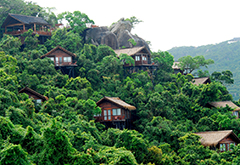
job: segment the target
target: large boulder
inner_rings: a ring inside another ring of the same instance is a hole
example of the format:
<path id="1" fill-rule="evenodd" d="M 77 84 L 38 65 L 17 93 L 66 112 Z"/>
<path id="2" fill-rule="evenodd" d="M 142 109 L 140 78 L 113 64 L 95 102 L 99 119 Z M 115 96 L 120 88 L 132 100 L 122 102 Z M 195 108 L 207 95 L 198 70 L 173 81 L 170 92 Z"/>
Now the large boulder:
<path id="1" fill-rule="evenodd" d="M 109 31 L 107 27 L 94 27 L 96 28 L 91 28 L 87 29 L 85 37 L 85 39 L 88 43 L 89 41 L 93 44 L 97 46 L 100 45 L 107 45 L 111 47 L 113 49 L 117 49 L 119 48 L 117 38 L 115 34 L 110 31 Z"/>
<path id="2" fill-rule="evenodd" d="M 127 30 L 129 32 L 131 32 L 132 26 L 130 22 L 131 21 L 124 21 L 124 18 L 121 18 L 118 22 L 113 24 L 113 25 L 110 26 L 109 30 L 115 34 L 117 36 L 118 36 L 123 32 Z"/>
<path id="3" fill-rule="evenodd" d="M 116 23 L 115 23 L 108 28 L 106 27 L 93 27 L 86 30 L 85 40 L 88 42 L 89 41 L 93 44 L 97 46 L 102 44 L 103 46 L 104 44 L 109 46 L 113 49 L 125 48 L 129 48 L 137 46 L 145 46 L 150 52 L 150 49 L 146 41 L 139 37 L 135 35 L 131 34 L 132 24 L 131 25 L 130 21 L 125 21 L 124 18 L 122 18 Z M 129 43 L 129 39 L 133 39 L 136 43 L 136 45 L 133 45 L 130 41 Z"/>
<path id="4" fill-rule="evenodd" d="M 121 18 L 118 22 L 112 25 L 109 29 L 110 31 L 116 35 L 118 43 L 118 45 L 121 49 L 122 47 L 129 48 L 134 47 L 134 46 L 130 41 L 129 43 L 129 39 L 133 39 L 136 43 L 135 47 L 141 46 L 145 46 L 150 52 L 150 49 L 146 41 L 139 37 L 135 35 L 131 34 L 132 27 L 132 23 L 131 25 L 130 21 L 125 21 L 124 18 Z"/>

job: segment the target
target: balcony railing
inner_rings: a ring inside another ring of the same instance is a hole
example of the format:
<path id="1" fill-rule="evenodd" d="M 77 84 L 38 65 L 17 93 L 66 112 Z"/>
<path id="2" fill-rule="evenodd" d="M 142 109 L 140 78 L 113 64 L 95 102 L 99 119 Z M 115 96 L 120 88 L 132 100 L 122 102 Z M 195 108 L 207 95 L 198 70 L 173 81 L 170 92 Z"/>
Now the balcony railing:
<path id="1" fill-rule="evenodd" d="M 16 31 L 7 32 L 4 34 L 17 35 L 24 34 L 22 33 L 29 31 L 27 30 L 20 30 Z M 41 31 L 35 31 L 34 30 L 33 35 L 36 34 L 47 36 L 51 36 L 51 32 Z"/>
<path id="2" fill-rule="evenodd" d="M 107 121 L 126 121 L 124 120 L 129 119 L 124 115 L 118 115 L 114 116 L 116 115 L 111 115 L 111 119 L 109 119 L 109 116 L 94 116 L 94 118 L 95 118 L 97 122 L 99 122 L 104 121 L 102 122 Z"/>
<path id="3" fill-rule="evenodd" d="M 60 62 L 62 63 L 58 62 L 55 62 L 55 66 L 77 66 L 76 62 L 77 63 L 76 61 L 75 63 L 69 62 Z"/>

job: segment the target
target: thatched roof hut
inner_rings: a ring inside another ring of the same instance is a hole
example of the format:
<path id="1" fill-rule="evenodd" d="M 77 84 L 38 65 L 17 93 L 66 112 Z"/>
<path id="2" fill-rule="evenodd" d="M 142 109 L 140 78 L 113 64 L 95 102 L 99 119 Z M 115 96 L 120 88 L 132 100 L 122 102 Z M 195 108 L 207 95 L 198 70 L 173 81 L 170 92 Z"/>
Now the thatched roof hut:
<path id="1" fill-rule="evenodd" d="M 134 47 L 130 48 L 118 49 L 114 50 L 118 57 L 121 55 L 119 54 L 126 54 L 130 56 L 132 56 L 140 52 L 144 52 L 150 55 L 151 55 L 151 54 L 145 46 L 141 46 L 143 47 Z"/>
<path id="2" fill-rule="evenodd" d="M 97 102 L 96 104 L 99 105 L 102 101 L 106 100 L 116 104 L 121 107 L 127 109 L 131 111 L 132 110 L 136 110 L 136 107 L 129 104 L 125 102 L 118 97 L 108 97 L 106 96 L 104 97 Z"/>
<path id="3" fill-rule="evenodd" d="M 209 77 L 203 77 L 201 78 L 195 78 L 192 80 L 193 84 L 197 85 L 204 84 L 211 83 L 211 81 Z"/>
<path id="4" fill-rule="evenodd" d="M 231 101 L 219 101 L 215 102 L 210 102 L 206 104 L 206 107 L 213 108 L 211 107 L 219 108 L 228 106 L 232 108 L 233 109 L 235 110 L 233 111 L 240 111 L 240 107 L 239 107 Z"/>
<path id="5" fill-rule="evenodd" d="M 232 130 L 226 130 L 222 131 L 212 131 L 202 132 L 194 133 L 200 136 L 201 138 L 200 140 L 202 145 L 204 146 L 208 146 L 217 147 L 219 143 L 223 143 L 223 144 L 235 142 L 236 144 L 240 143 L 240 139 L 234 134 Z"/>

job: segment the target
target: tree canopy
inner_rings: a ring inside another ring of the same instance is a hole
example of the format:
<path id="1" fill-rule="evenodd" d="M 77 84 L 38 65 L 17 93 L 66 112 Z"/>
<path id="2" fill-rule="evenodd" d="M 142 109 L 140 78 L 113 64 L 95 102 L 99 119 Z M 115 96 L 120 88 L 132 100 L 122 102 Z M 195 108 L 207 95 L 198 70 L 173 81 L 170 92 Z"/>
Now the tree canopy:
<path id="1" fill-rule="evenodd" d="M 231 130 L 240 137 L 240 122 L 232 114 L 232 107 L 207 108 L 205 104 L 215 101 L 234 101 L 225 86 L 228 83 L 233 83 L 231 70 L 217 71 L 212 74 L 212 83 L 196 85 L 192 83 L 193 75 L 174 74 L 172 67 L 175 58 L 167 51 L 152 52 L 152 64 L 154 64 L 154 70 L 131 72 L 124 68 L 124 64 L 134 65 L 134 59 L 126 54 L 116 55 L 113 49 L 106 45 L 97 46 L 84 42 L 80 34 L 86 28 L 84 23 L 93 23 L 86 14 L 77 11 L 72 13 L 66 12 L 61 14 L 58 18 L 63 18 L 70 22 L 71 29 L 55 29 L 51 38 L 41 46 L 38 41 L 38 36 L 33 36 L 31 30 L 23 34 L 25 38 L 26 48 L 22 48 L 19 39 L 5 34 L 0 41 L 0 164 L 108 164 L 129 164 L 133 165 L 142 164 L 202 164 L 239 164 L 239 145 L 233 146 L 231 150 L 224 152 L 220 152 L 201 145 L 199 137 L 193 132 L 225 130 Z M 94 115 L 101 113 L 101 108 L 97 106 L 96 102 L 105 96 L 117 97 L 136 107 L 136 111 L 131 111 L 131 115 L 136 119 L 131 123 L 132 129 L 122 129 L 108 128 L 99 122 L 95 121 Z M 76 66 L 74 71 L 76 76 L 70 78 L 54 67 L 54 63 L 48 58 L 41 59 L 39 58 L 57 45 L 59 45 L 76 54 Z M 201 56 L 194 57 L 188 56 L 180 60 L 181 67 L 188 73 L 201 67 L 210 65 L 214 62 Z M 26 86 L 47 97 L 46 101 L 40 104 L 26 93 L 19 93 L 19 91 Z M 37 12 L 45 14 L 53 23 L 56 18 L 50 10 L 43 12 L 41 7 Z M 18 6 L 4 1 L 5 6 L 1 7 L 0 12 L 8 5 L 13 5 L 12 11 L 18 10 Z M 19 6 L 36 7 L 33 3 L 26 3 L 18 0 Z M 132 18 L 134 24 L 138 19 Z M 238 100 L 235 104 L 240 105 Z M 23 10 L 19 10 L 20 15 Z M 32 11 L 32 15 L 37 14 Z"/>

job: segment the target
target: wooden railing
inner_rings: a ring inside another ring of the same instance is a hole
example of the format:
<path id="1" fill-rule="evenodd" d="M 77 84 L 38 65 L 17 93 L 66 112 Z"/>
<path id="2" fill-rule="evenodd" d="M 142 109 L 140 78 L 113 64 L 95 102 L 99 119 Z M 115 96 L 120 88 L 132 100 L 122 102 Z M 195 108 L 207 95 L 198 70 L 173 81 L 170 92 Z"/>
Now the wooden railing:
<path id="1" fill-rule="evenodd" d="M 125 115 L 118 115 L 114 116 L 116 115 L 111 115 L 111 120 L 108 119 L 108 116 L 106 116 L 107 118 L 107 120 L 104 119 L 104 116 L 94 116 L 94 118 L 95 118 L 97 122 L 104 121 L 122 121 L 128 118 L 125 117 Z"/>
<path id="2" fill-rule="evenodd" d="M 76 61 L 75 63 L 69 62 L 65 62 L 59 63 L 61 62 L 55 62 L 55 66 L 77 66 L 76 62 L 77 63 Z"/>
<path id="3" fill-rule="evenodd" d="M 24 33 L 25 32 L 29 31 L 27 30 L 17 30 L 19 31 L 6 32 L 5 34 L 15 35 L 19 35 Z M 51 32 L 41 31 L 36 31 L 32 33 L 35 34 L 44 35 L 47 36 L 51 36 Z"/>

